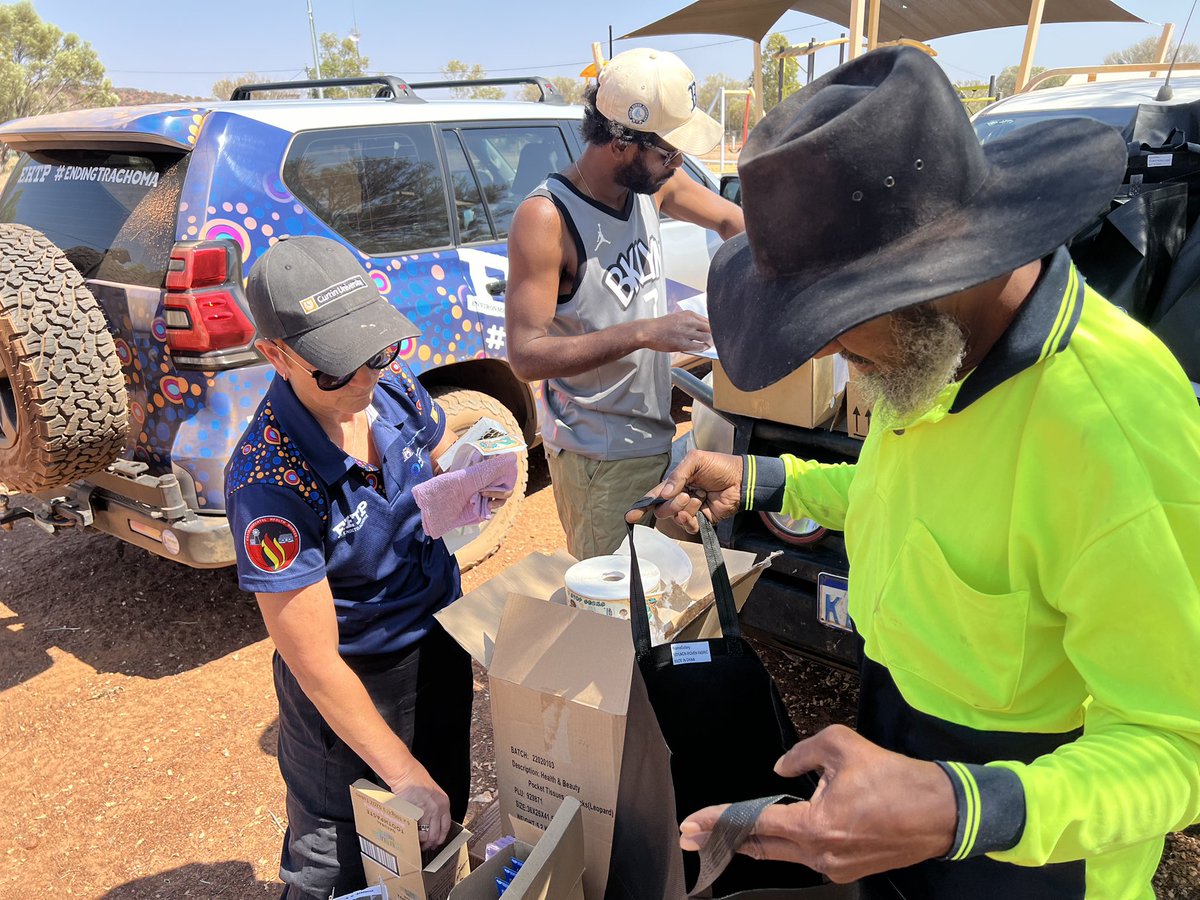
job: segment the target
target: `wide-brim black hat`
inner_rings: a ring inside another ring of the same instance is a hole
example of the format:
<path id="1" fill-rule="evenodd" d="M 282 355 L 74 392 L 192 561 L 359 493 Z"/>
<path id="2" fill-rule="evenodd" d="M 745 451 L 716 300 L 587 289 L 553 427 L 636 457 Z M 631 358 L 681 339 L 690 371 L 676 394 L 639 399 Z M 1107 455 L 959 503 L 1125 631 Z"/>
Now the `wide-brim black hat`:
<path id="1" fill-rule="evenodd" d="M 708 279 L 708 306 L 714 340 L 723 368 L 742 390 L 758 390 L 786 376 L 843 333 L 871 319 L 979 285 L 1051 253 L 1105 211 L 1121 183 L 1127 159 L 1126 143 L 1116 129 L 1091 119 L 1067 118 L 1030 125 L 981 146 L 959 97 L 937 64 L 921 51 L 903 46 L 875 50 L 834 70 L 780 103 L 752 132 L 738 161 L 746 232 L 727 241 L 713 258 Z"/>

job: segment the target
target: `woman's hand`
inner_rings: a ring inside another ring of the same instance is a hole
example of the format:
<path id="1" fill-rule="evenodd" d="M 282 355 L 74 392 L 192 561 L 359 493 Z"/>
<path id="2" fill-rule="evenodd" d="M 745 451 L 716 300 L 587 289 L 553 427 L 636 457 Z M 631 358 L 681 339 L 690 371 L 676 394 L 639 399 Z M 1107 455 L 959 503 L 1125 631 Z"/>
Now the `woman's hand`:
<path id="1" fill-rule="evenodd" d="M 489 517 L 493 516 L 503 507 L 506 500 L 512 496 L 513 490 L 500 490 L 488 489 L 480 492 L 480 496 L 486 499 Z"/>
<path id="2" fill-rule="evenodd" d="M 449 835 L 451 820 L 448 796 L 433 780 L 423 765 L 414 756 L 398 775 L 387 778 L 389 789 L 399 797 L 419 807 L 423 811 L 418 825 L 421 846 L 424 850 L 441 846 Z"/>

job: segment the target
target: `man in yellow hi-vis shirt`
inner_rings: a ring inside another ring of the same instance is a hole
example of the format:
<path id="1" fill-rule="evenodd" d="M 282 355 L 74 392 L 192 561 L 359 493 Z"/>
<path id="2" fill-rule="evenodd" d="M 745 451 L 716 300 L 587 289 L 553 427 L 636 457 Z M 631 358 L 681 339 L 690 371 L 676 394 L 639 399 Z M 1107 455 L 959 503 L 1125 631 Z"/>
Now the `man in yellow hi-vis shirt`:
<path id="1" fill-rule="evenodd" d="M 844 531 L 850 565 L 849 610 L 864 641 L 858 734 L 837 725 L 797 744 L 776 767 L 786 775 L 821 769 L 821 784 L 810 802 L 767 808 L 741 852 L 805 863 L 840 881 L 863 879 L 864 896 L 904 898 L 1148 898 L 1166 834 L 1200 819 L 1200 414 L 1190 381 L 1158 339 L 1085 285 L 1062 245 L 1105 208 L 1122 180 L 1127 150 L 1118 132 L 1091 120 L 1067 119 L 1030 125 L 981 148 L 951 86 L 935 63 L 916 50 L 892 48 L 873 52 L 832 72 L 779 105 L 753 132 L 739 161 L 749 240 L 734 238 L 717 253 L 710 276 L 709 305 L 716 348 L 734 384 L 749 391 L 773 383 L 812 357 L 841 352 L 859 369 L 876 402 L 872 428 L 856 465 L 827 465 L 799 459 L 692 453 L 656 492 L 671 500 L 656 511 L 692 528 L 701 507 L 713 519 L 752 509 L 778 510 Z M 682 845 L 693 850 L 705 842 L 721 809 L 700 810 L 682 825 Z"/>

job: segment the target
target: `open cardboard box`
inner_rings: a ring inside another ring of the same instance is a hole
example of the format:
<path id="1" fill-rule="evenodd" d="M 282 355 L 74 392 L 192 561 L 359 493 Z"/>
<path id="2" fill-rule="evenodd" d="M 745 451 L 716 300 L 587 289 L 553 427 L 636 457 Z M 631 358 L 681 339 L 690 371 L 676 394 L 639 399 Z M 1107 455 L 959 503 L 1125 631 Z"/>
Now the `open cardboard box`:
<path id="1" fill-rule="evenodd" d="M 583 883 L 587 898 L 603 898 L 610 876 L 645 887 L 648 896 L 663 896 L 656 879 L 683 878 L 673 794 L 669 777 L 669 754 L 637 668 L 629 622 L 566 606 L 562 575 L 576 560 L 563 552 L 532 554 L 436 614 L 446 631 L 488 669 L 501 818 L 545 830 L 567 798 L 581 803 L 586 866 Z M 695 565 L 687 590 L 696 596 L 699 613 L 683 629 L 678 641 L 719 635 L 702 545 L 682 544 Z M 725 560 L 739 608 L 770 559 L 756 563 L 752 553 L 725 550 Z"/>
<path id="2" fill-rule="evenodd" d="M 522 864 L 516 877 L 511 880 L 504 896 L 510 900 L 583 900 L 584 850 L 584 835 L 581 806 L 574 797 L 566 797 L 562 802 L 544 833 L 520 820 L 510 821 L 510 831 L 518 839 L 484 862 L 451 891 L 450 900 L 494 900 L 498 892 L 496 879 L 504 877 L 503 870 L 515 856 Z"/>
<path id="3" fill-rule="evenodd" d="M 446 900 L 454 886 L 470 872 L 467 844 L 471 836 L 462 826 L 454 824 L 447 842 L 428 860 L 423 859 L 417 826 L 423 810 L 366 779 L 359 779 L 350 788 L 356 828 L 367 885 L 384 884 L 389 900 Z"/>
<path id="4" fill-rule="evenodd" d="M 515 593 L 544 599 L 562 605 L 568 605 L 564 583 L 565 572 L 578 561 L 563 548 L 549 554 L 537 550 L 490 579 L 435 616 L 471 655 L 486 668 L 489 664 L 500 621 L 510 594 Z M 684 590 L 695 601 L 680 615 L 666 635 L 672 641 L 692 641 L 720 636 L 720 628 L 702 543 L 677 541 L 692 564 L 692 574 Z M 755 553 L 725 549 L 723 554 L 738 610 L 742 609 L 761 572 L 770 565 L 777 553 L 756 562 Z"/>

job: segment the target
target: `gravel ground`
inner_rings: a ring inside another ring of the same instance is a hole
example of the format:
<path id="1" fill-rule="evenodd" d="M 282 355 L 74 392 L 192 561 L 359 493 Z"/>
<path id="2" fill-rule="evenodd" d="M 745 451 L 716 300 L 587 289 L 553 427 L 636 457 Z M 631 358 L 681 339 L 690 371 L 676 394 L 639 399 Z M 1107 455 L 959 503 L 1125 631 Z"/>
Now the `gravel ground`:
<path id="1" fill-rule="evenodd" d="M 270 675 L 271 646 L 251 597 L 239 591 L 231 570 L 199 572 L 162 560 L 100 534 L 68 533 L 52 538 L 23 522 L 11 533 L 0 532 L 0 780 L 6 801 L 0 811 L 0 898 L 74 897 L 122 900 L 277 897 L 276 867 L 285 811 L 275 758 L 276 710 Z M 810 734 L 833 722 L 852 723 L 856 687 L 852 678 L 763 649 L 801 734 Z M 564 544 L 542 461 L 531 472 L 530 493 L 513 532 L 500 552 L 464 578 L 468 590 L 534 550 L 552 550 Z M 1200 836 L 1172 836 L 1156 884 L 1159 898 L 1200 898 Z M 472 808 L 479 809 L 495 795 L 486 678 L 477 671 Z"/>

